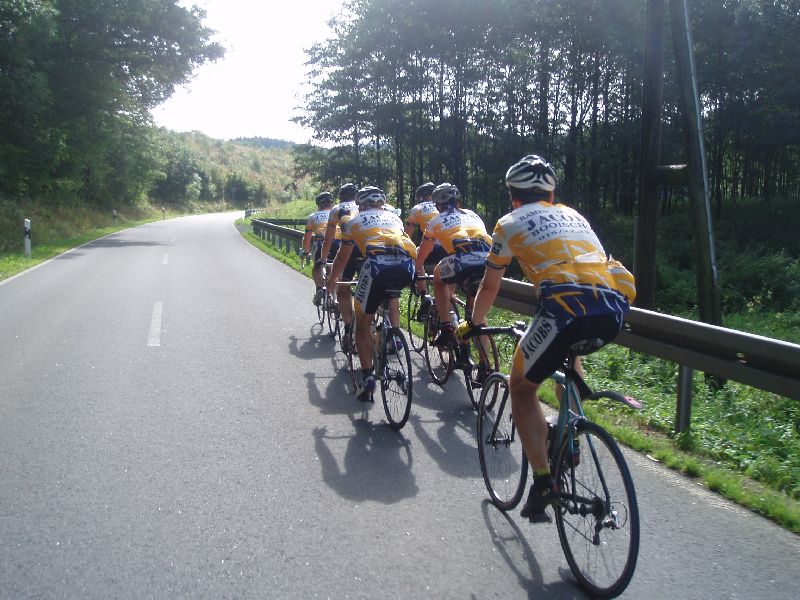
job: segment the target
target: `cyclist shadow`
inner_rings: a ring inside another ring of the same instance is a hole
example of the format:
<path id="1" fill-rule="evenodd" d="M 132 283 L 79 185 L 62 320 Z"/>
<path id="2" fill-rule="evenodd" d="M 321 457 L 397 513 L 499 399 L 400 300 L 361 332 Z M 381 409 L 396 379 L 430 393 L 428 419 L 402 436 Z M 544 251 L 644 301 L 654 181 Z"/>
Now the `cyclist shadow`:
<path id="1" fill-rule="evenodd" d="M 333 340 L 328 335 L 316 336 L 312 335 L 307 338 L 299 338 L 294 335 L 290 335 L 288 347 L 290 354 L 299 358 L 307 360 L 322 358 L 330 355 L 333 343 Z"/>
<path id="2" fill-rule="evenodd" d="M 508 513 L 504 513 L 495 507 L 490 500 L 486 499 L 480 504 L 484 520 L 492 542 L 511 570 L 516 576 L 521 587 L 527 591 L 529 598 L 538 598 L 573 599 L 590 597 L 571 578 L 571 573 L 566 569 L 559 569 L 564 581 L 545 584 L 540 566 L 535 557 L 535 553 L 528 543 L 522 531 Z"/>
<path id="3" fill-rule="evenodd" d="M 360 414 L 361 418 L 367 419 L 368 409 L 374 406 L 370 403 L 363 403 L 356 400 L 354 395 L 350 391 L 350 376 L 347 370 L 338 369 L 333 376 L 321 376 L 314 372 L 305 372 L 310 403 L 318 408 L 322 414 L 342 414 L 347 415 Z M 327 385 L 322 389 L 319 384 L 320 379 L 327 380 Z"/>
<path id="4" fill-rule="evenodd" d="M 355 431 L 352 435 L 328 436 L 326 426 L 313 429 L 316 451 L 320 462 L 324 482 L 341 497 L 357 502 L 371 500 L 387 504 L 393 504 L 417 495 L 419 490 L 411 468 L 413 463 L 410 442 L 384 424 L 371 423 L 367 419 L 350 417 Z M 326 440 L 347 440 L 347 446 L 340 466 Z"/>
<path id="5" fill-rule="evenodd" d="M 426 421 L 416 414 L 412 414 L 410 422 L 416 435 L 426 450 L 429 456 L 434 459 L 443 471 L 454 476 L 473 478 L 481 476 L 480 466 L 476 459 L 475 432 L 475 413 L 469 408 L 456 411 L 439 411 L 436 415 L 436 420 Z M 435 432 L 435 439 L 429 432 L 426 423 L 436 423 L 440 425 Z"/>

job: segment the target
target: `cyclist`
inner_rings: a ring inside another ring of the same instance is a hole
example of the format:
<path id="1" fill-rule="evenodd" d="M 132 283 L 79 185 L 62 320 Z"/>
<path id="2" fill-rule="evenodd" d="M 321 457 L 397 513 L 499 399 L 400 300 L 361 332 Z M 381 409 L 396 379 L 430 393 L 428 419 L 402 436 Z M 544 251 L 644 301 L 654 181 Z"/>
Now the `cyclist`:
<path id="1" fill-rule="evenodd" d="M 405 231 L 413 240 L 418 229 L 420 242 L 429 222 L 439 214 L 435 204 L 431 200 L 431 194 L 436 186 L 433 182 L 427 182 L 417 188 L 415 194 L 416 204 L 411 209 L 405 223 Z M 416 283 L 417 292 L 422 296 L 421 302 L 416 317 L 417 321 L 424 322 L 426 318 L 432 302 L 431 298 L 427 295 L 427 286 L 424 280 Z M 424 267 L 432 268 L 448 254 L 437 240 L 424 263 Z M 418 267 L 417 274 L 425 274 L 425 268 Z"/>
<path id="2" fill-rule="evenodd" d="M 510 167 L 505 177 L 513 211 L 499 220 L 494 230 L 485 274 L 476 297 L 471 320 L 462 322 L 457 331 L 459 337 L 466 337 L 475 324 L 482 324 L 497 294 L 506 266 L 516 257 L 525 275 L 538 288 L 538 304 L 536 312 L 514 353 L 509 385 L 514 419 L 524 449 L 534 471 L 534 480 L 521 515 L 533 521 L 547 520 L 544 508 L 557 497 L 558 487 L 549 470 L 547 455 L 547 424 L 538 399 L 537 390 L 542 381 L 562 365 L 573 343 L 580 340 L 600 338 L 605 344 L 614 339 L 621 328 L 630 303 L 635 299 L 634 278 L 619 262 L 607 257 L 601 243 L 585 218 L 569 207 L 555 203 L 556 176 L 551 165 L 540 157 L 531 154 Z"/>
<path id="3" fill-rule="evenodd" d="M 436 185 L 430 181 L 419 186 L 415 192 L 415 199 L 416 203 L 410 210 L 405 222 L 404 228 L 407 235 L 413 239 L 420 239 L 428 224 L 438 213 L 435 206 L 431 200 L 431 194 Z M 415 234 L 419 230 L 419 235 Z"/>
<path id="4" fill-rule="evenodd" d="M 484 272 L 486 259 L 490 249 L 491 238 L 488 234 L 483 220 L 473 211 L 461 207 L 461 194 L 457 187 L 449 183 L 442 183 L 434 189 L 431 196 L 439 214 L 427 224 L 417 256 L 416 265 L 417 270 L 422 270 L 437 241 L 446 253 L 445 257 L 439 261 L 434 270 L 434 293 L 441 329 L 433 344 L 439 347 L 448 347 L 454 340 L 454 334 L 449 312 L 450 308 L 451 284 L 463 284 L 480 279 Z M 467 290 L 469 300 L 474 291 Z M 467 307 L 468 312 L 472 307 L 471 301 Z"/>
<path id="5" fill-rule="evenodd" d="M 329 215 L 333 202 L 333 195 L 328 192 L 322 192 L 315 199 L 318 210 L 308 216 L 305 232 L 302 242 L 302 247 L 305 254 L 310 256 L 312 241 L 314 246 L 312 277 L 316 287 L 313 303 L 318 307 L 321 301 L 323 284 L 322 277 L 323 256 L 321 252 Z"/>
<path id="6" fill-rule="evenodd" d="M 350 219 L 358 213 L 358 206 L 355 201 L 356 193 L 358 189 L 352 182 L 341 185 L 338 194 L 339 203 L 331 209 L 326 229 L 322 252 L 327 256 L 333 255 L 333 261 L 341 248 L 341 233 L 344 226 Z M 348 335 L 351 327 L 353 318 L 352 299 L 352 293 L 349 287 L 341 286 L 335 292 L 345 329 L 345 334 L 342 338 L 345 345 L 349 339 Z M 344 280 L 352 280 L 362 261 L 362 258 L 358 250 L 354 249 L 348 262 L 345 266 L 342 275 Z"/>
<path id="7" fill-rule="evenodd" d="M 396 296 L 387 295 L 387 290 L 400 290 L 413 280 L 416 248 L 411 240 L 405 234 L 402 221 L 397 215 L 383 209 L 386 199 L 384 192 L 378 187 L 363 187 L 357 192 L 356 201 L 359 207 L 359 214 L 350 219 L 342 230 L 342 246 L 332 267 L 331 284 L 336 284 L 351 253 L 357 248 L 365 258 L 355 292 L 355 311 L 356 343 L 362 368 L 362 382 L 357 391 L 357 398 L 362 401 L 371 401 L 375 383 L 372 360 L 372 340 L 370 325 L 376 310 L 386 296 L 394 299 L 389 305 L 389 320 L 394 328 L 399 325 L 399 303 Z"/>

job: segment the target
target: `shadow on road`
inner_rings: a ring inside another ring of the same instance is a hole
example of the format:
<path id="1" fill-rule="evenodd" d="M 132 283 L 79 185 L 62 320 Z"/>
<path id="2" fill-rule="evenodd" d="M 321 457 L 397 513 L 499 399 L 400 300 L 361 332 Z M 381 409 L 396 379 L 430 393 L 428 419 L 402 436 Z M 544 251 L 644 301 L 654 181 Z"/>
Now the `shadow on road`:
<path id="1" fill-rule="evenodd" d="M 540 567 L 533 550 L 526 539 L 526 535 L 532 540 L 543 535 L 555 535 L 554 525 L 543 523 L 534 525 L 523 522 L 525 534 L 508 513 L 504 513 L 498 509 L 488 499 L 483 501 L 481 507 L 488 534 L 492 542 L 516 577 L 521 587 L 527 592 L 528 598 L 551 598 L 560 600 L 575 599 L 584 599 L 588 597 L 572 578 L 571 573 L 568 569 L 558 569 L 565 581 L 545 584 Z"/>
<path id="2" fill-rule="evenodd" d="M 352 435 L 328 436 L 326 427 L 314 428 L 313 434 L 324 482 L 341 497 L 358 502 L 371 500 L 386 504 L 392 504 L 417 495 L 419 490 L 412 472 L 412 457 L 410 443 L 400 434 L 382 423 L 376 424 L 360 418 L 351 418 L 354 430 Z M 336 455 L 328 444 L 347 440 L 341 466 L 337 461 Z"/>
<path id="3" fill-rule="evenodd" d="M 317 323 L 311 327 L 308 338 L 299 338 L 293 334 L 289 338 L 290 341 L 288 347 L 290 354 L 298 358 L 306 360 L 317 359 L 330 356 L 334 348 L 334 340 L 329 336 L 321 333 L 322 326 Z"/>
<path id="4" fill-rule="evenodd" d="M 457 412 L 445 410 L 436 413 L 436 419 L 429 421 L 424 421 L 419 415 L 411 413 L 410 421 L 415 433 L 428 453 L 437 463 L 443 471 L 457 477 L 474 478 L 482 476 L 477 458 L 477 449 L 475 443 L 475 415 L 471 409 L 466 408 Z M 438 426 L 435 432 L 435 439 L 429 431 L 431 425 Z"/>

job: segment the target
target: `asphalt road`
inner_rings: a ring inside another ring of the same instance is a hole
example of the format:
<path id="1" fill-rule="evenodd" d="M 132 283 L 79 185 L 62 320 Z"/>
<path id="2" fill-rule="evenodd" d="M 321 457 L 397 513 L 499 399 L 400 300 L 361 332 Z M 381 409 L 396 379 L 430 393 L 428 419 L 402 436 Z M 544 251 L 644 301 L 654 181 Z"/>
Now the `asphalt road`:
<path id="1" fill-rule="evenodd" d="M 0 285 L 0 598 L 421 598 L 583 598 L 563 557 L 554 525 L 527 525 L 515 514 L 503 515 L 487 502 L 474 443 L 474 414 L 455 384 L 442 391 L 419 374 L 411 420 L 399 434 L 386 426 L 381 404 L 366 407 L 347 394 L 341 355 L 334 355 L 332 341 L 313 325 L 312 282 L 248 245 L 233 227 L 234 213 L 162 221 L 102 238 Z M 625 598 L 799 598 L 800 538 L 632 452 L 627 453 L 639 494 L 642 534 L 639 564 Z"/>

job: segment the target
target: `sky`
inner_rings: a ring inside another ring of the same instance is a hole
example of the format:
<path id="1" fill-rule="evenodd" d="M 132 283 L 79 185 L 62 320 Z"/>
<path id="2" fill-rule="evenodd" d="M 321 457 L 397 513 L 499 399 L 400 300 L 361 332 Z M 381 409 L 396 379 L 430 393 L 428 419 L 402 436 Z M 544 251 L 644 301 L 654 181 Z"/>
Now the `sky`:
<path id="1" fill-rule="evenodd" d="M 217 32 L 214 38 L 226 48 L 225 58 L 202 66 L 189 83 L 177 89 L 172 97 L 150 112 L 158 125 L 177 131 L 200 131 L 213 138 L 228 139 L 239 137 L 265 137 L 303 143 L 310 141 L 311 132 L 290 121 L 307 90 L 304 85 L 306 70 L 304 49 L 330 36 L 327 20 L 341 10 L 342 0 L 289 0 L 283 3 L 266 0 L 180 0 L 182 6 L 196 5 L 206 10 L 207 16 L 203 24 Z"/>

